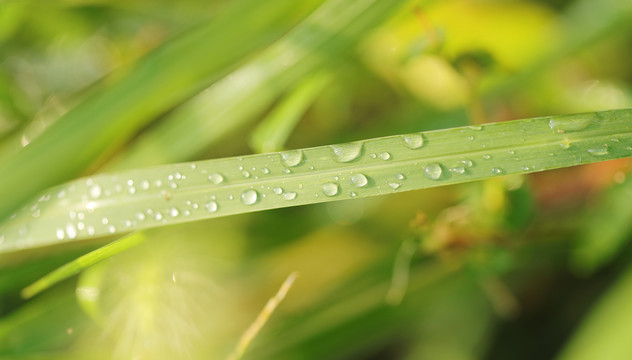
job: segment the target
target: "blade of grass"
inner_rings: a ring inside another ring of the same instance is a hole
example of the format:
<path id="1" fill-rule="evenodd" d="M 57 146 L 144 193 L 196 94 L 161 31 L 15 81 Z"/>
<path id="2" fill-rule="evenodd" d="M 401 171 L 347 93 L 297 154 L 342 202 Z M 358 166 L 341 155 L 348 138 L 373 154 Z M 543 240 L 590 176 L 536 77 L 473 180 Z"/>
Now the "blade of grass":
<path id="1" fill-rule="evenodd" d="M 327 85 L 331 78 L 328 73 L 319 73 L 304 80 L 296 90 L 295 90 L 276 107 L 260 124 L 253 132 L 250 140 L 251 148 L 258 153 L 263 153 L 283 150 L 284 145 L 292 131 L 307 109 L 323 89 Z"/>
<path id="2" fill-rule="evenodd" d="M 269 107 L 279 94 L 291 88 L 309 74 L 342 61 L 369 30 L 389 19 L 391 15 L 410 0 L 367 0 L 355 1 L 352 7 L 347 0 L 330 0 L 325 2 L 299 25 L 244 66 L 197 96 L 179 108 L 153 128 L 142 134 L 121 157 L 107 167 L 111 170 L 125 170 L 141 166 L 156 165 L 184 161 L 198 156 L 206 149 L 255 120 L 257 115 Z"/>
<path id="3" fill-rule="evenodd" d="M 146 238 L 143 233 L 139 232 L 122 238 L 88 253 L 64 265 L 43 277 L 22 290 L 21 296 L 26 299 L 30 298 L 45 290 L 55 284 L 69 277 L 77 274 L 88 267 L 93 265 L 98 262 L 108 258 L 143 242 Z"/>
<path id="4" fill-rule="evenodd" d="M 302 15 L 316 2 L 303 2 L 243 0 L 232 2 L 211 21 L 178 37 L 155 50 L 131 69 L 123 69 L 113 77 L 115 81 L 110 87 L 71 110 L 44 133 L 5 161 L 0 164 L 0 194 L 3 200 L 0 204 L 0 218 L 4 217 L 35 193 L 76 176 L 96 159 L 112 151 L 154 118 L 192 95 L 236 66 L 244 57 L 277 39 L 291 26 L 291 19 Z"/>
<path id="5" fill-rule="evenodd" d="M 371 139 L 359 142 L 274 153 L 177 164 L 79 179 L 49 190 L 27 205 L 0 229 L 0 253 L 101 236 L 203 219 L 270 209 L 379 195 L 486 179 L 509 174 L 521 174 L 632 156 L 632 108 L 600 112 L 529 119 Z"/>

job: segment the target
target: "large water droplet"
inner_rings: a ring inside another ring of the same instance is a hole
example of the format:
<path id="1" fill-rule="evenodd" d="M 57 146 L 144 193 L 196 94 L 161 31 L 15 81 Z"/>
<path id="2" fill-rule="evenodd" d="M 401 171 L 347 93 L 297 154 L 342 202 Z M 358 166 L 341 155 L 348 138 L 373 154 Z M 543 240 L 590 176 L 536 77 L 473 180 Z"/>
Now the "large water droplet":
<path id="1" fill-rule="evenodd" d="M 96 184 L 93 185 L 89 187 L 89 194 L 92 198 L 96 198 L 100 197 L 102 193 L 102 189 L 100 185 Z"/>
<path id="2" fill-rule="evenodd" d="M 549 128 L 554 131 L 561 134 L 561 133 L 577 131 L 583 130 L 593 123 L 593 120 L 587 119 L 581 119 L 565 118 L 563 119 L 551 119 L 549 122 Z"/>
<path id="3" fill-rule="evenodd" d="M 432 180 L 438 180 L 441 176 L 443 171 L 441 165 L 437 163 L 429 163 L 424 169 L 424 175 L 428 178 Z"/>
<path id="4" fill-rule="evenodd" d="M 388 152 L 383 152 L 379 154 L 380 159 L 383 160 L 389 160 L 391 158 L 391 154 Z"/>
<path id="5" fill-rule="evenodd" d="M 217 211 L 218 208 L 218 204 L 214 201 L 209 201 L 205 206 L 207 210 L 207 211 L 212 213 Z"/>
<path id="6" fill-rule="evenodd" d="M 412 149 L 416 149 L 421 148 L 424 144 L 424 140 L 422 134 L 416 133 L 411 134 L 403 135 L 403 138 L 404 142 L 408 148 Z"/>
<path id="7" fill-rule="evenodd" d="M 368 180 L 366 176 L 362 174 L 353 174 L 355 175 L 351 175 L 350 180 L 351 184 L 356 187 L 363 187 L 367 185 L 368 184 Z"/>
<path id="8" fill-rule="evenodd" d="M 327 196 L 334 196 L 338 194 L 339 192 L 339 185 L 335 183 L 334 183 L 331 182 L 323 184 L 322 190 L 323 188 L 323 193 Z"/>
<path id="9" fill-rule="evenodd" d="M 353 142 L 349 143 L 335 145 L 331 145 L 330 148 L 332 149 L 335 161 L 340 162 L 349 162 L 354 160 L 358 158 L 362 154 L 363 146 L 363 142 Z"/>
<path id="10" fill-rule="evenodd" d="M 282 160 L 285 165 L 289 167 L 293 167 L 299 165 L 303 159 L 303 152 L 300 150 L 290 150 L 288 151 L 281 152 L 281 154 Z"/>
<path id="11" fill-rule="evenodd" d="M 256 203 L 258 199 L 258 194 L 256 190 L 250 189 L 245 191 L 241 194 L 241 202 L 245 205 L 252 205 Z"/>
<path id="12" fill-rule="evenodd" d="M 221 183 L 224 181 L 224 177 L 221 174 L 217 173 L 213 173 L 209 175 L 208 174 L 208 179 L 211 183 L 216 184 L 216 185 Z"/>
<path id="13" fill-rule="evenodd" d="M 602 145 L 602 146 L 594 148 L 589 149 L 587 150 L 591 155 L 598 156 L 604 156 L 608 154 L 609 153 L 608 148 L 606 145 Z"/>

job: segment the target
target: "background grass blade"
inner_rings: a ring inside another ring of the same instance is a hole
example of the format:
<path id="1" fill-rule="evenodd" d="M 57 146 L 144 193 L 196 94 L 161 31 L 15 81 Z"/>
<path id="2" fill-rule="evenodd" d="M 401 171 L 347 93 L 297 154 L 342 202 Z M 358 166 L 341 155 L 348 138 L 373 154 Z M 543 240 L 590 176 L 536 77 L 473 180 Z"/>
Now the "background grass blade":
<path id="1" fill-rule="evenodd" d="M 34 202 L 25 206 L 16 217 L 2 227 L 0 251 L 4 252 L 197 220 L 261 210 L 378 195 L 491 178 L 502 175 L 526 173 L 632 156 L 632 109 L 530 119 L 372 139 L 359 142 L 274 153 L 179 164 L 79 179 L 45 192 Z"/>
<path id="2" fill-rule="evenodd" d="M 0 181 L 0 194 L 3 200 L 0 206 L 0 217 L 5 216 L 36 192 L 74 177 L 101 156 L 108 153 L 132 136 L 154 118 L 202 89 L 236 66 L 242 58 L 275 40 L 288 30 L 292 21 L 309 10 L 313 2 L 289 2 L 283 1 L 263 2 L 248 0 L 241 0 L 230 4 L 211 21 L 178 37 L 171 42 L 160 47 L 141 61 L 138 65 L 114 75 L 113 85 L 73 109 L 27 146 L 0 164 L 0 171 L 4 175 Z M 233 26 L 236 21 L 244 24 L 238 28 Z"/>

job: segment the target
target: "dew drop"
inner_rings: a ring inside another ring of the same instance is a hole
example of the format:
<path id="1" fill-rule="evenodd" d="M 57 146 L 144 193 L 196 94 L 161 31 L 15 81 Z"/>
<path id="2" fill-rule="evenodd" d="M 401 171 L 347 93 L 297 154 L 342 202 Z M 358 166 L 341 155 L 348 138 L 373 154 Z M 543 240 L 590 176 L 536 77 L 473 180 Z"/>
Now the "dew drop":
<path id="1" fill-rule="evenodd" d="M 57 228 L 59 229 L 56 229 L 56 235 L 57 239 L 62 240 L 64 239 L 65 235 L 64 231 L 65 230 Z"/>
<path id="2" fill-rule="evenodd" d="M 466 160 L 462 160 L 461 163 L 462 164 L 467 167 L 471 167 L 473 166 L 473 162 L 469 159 L 464 159 Z"/>
<path id="3" fill-rule="evenodd" d="M 432 180 L 437 180 L 441 177 L 442 173 L 442 168 L 440 164 L 436 163 L 429 163 L 424 169 L 424 175 L 428 178 Z"/>
<path id="4" fill-rule="evenodd" d="M 351 192 L 349 193 L 350 197 L 356 197 L 358 194 L 355 192 Z"/>
<path id="5" fill-rule="evenodd" d="M 157 221 L 161 221 L 163 218 L 162 214 L 160 212 L 156 212 L 154 215 L 154 219 Z"/>
<path id="6" fill-rule="evenodd" d="M 142 180 L 140 183 L 140 188 L 143 190 L 148 190 L 150 185 L 149 181 L 147 180 Z"/>
<path id="7" fill-rule="evenodd" d="M 393 182 L 389 182 L 388 185 L 394 190 L 398 189 L 401 185 L 401 183 Z"/>
<path id="8" fill-rule="evenodd" d="M 89 195 L 93 198 L 98 198 L 100 197 L 102 193 L 102 189 L 100 185 L 96 184 L 91 186 L 90 187 L 88 191 L 89 191 Z"/>
<path id="9" fill-rule="evenodd" d="M 221 174 L 217 173 L 213 173 L 209 175 L 208 176 L 208 180 L 212 183 L 216 185 L 221 183 L 224 181 L 224 177 Z"/>
<path id="10" fill-rule="evenodd" d="M 567 132 L 581 131 L 586 128 L 594 122 L 590 119 L 579 119 L 567 118 L 565 119 L 551 119 L 549 122 L 549 128 L 554 131 L 561 134 Z"/>
<path id="11" fill-rule="evenodd" d="M 258 199 L 258 194 L 256 190 L 250 189 L 245 191 L 241 194 L 241 202 L 245 205 L 252 205 L 256 203 Z"/>
<path id="12" fill-rule="evenodd" d="M 405 178 L 404 174 L 400 173 L 399 173 L 395 175 L 395 178 L 398 180 L 404 180 Z"/>
<path id="13" fill-rule="evenodd" d="M 92 226 L 88 226 L 87 229 L 88 234 L 90 235 L 94 235 L 95 233 L 95 228 Z"/>
<path id="14" fill-rule="evenodd" d="M 129 193 L 133 195 L 134 193 L 135 195 L 136 189 L 135 187 L 134 187 L 129 187 L 128 190 Z"/>
<path id="15" fill-rule="evenodd" d="M 174 207 L 173 207 L 169 209 L 169 215 L 172 217 L 177 217 L 179 214 L 180 213 L 178 209 Z"/>
<path id="16" fill-rule="evenodd" d="M 297 194 L 298 193 L 292 192 L 286 192 L 288 193 L 284 193 L 282 196 L 284 200 L 294 200 L 296 198 Z"/>
<path id="17" fill-rule="evenodd" d="M 424 144 L 424 140 L 422 134 L 416 133 L 412 134 L 403 135 L 403 138 L 404 142 L 408 148 L 412 149 L 416 149 L 421 148 Z"/>
<path id="18" fill-rule="evenodd" d="M 323 193 L 327 196 L 334 196 L 338 194 L 339 190 L 339 185 L 335 183 L 329 182 L 324 184 L 323 185 L 322 190 L 323 188 Z"/>
<path id="19" fill-rule="evenodd" d="M 492 168 L 492 170 L 491 170 L 494 175 L 499 175 L 503 173 L 502 169 L 498 168 Z"/>
<path id="20" fill-rule="evenodd" d="M 487 160 L 491 159 L 491 155 L 487 154 L 484 154 L 483 157 L 483 159 Z"/>
<path id="21" fill-rule="evenodd" d="M 363 148 L 363 142 L 352 142 L 350 143 L 341 144 L 335 145 L 331 145 L 330 148 L 332 149 L 335 161 L 344 163 L 352 161 L 356 159 L 361 155 Z"/>
<path id="22" fill-rule="evenodd" d="M 272 189 L 273 193 L 279 195 L 283 193 L 283 189 L 280 187 L 276 187 Z"/>
<path id="23" fill-rule="evenodd" d="M 249 178 L 251 175 L 249 171 L 245 170 L 242 171 L 242 176 L 246 177 L 244 178 Z"/>
<path id="24" fill-rule="evenodd" d="M 265 174 L 269 174 L 270 172 L 270 170 L 266 167 L 265 167 L 261 169 L 261 173 Z"/>
<path id="25" fill-rule="evenodd" d="M 362 174 L 353 174 L 355 175 L 351 175 L 350 180 L 351 184 L 356 187 L 363 187 L 367 185 L 368 184 L 368 180 L 366 176 Z"/>
<path id="26" fill-rule="evenodd" d="M 208 212 L 212 213 L 217 211 L 218 207 L 218 204 L 214 201 L 209 201 L 205 206 Z"/>
<path id="27" fill-rule="evenodd" d="M 450 170 L 451 172 L 462 175 L 463 173 L 464 175 L 466 171 L 464 167 L 460 166 L 458 166 L 451 169 Z"/>
<path id="28" fill-rule="evenodd" d="M 560 143 L 560 147 L 563 149 L 569 149 L 570 147 L 570 140 L 567 138 L 566 138 Z"/>
<path id="29" fill-rule="evenodd" d="M 144 221 L 146 217 L 145 216 L 142 212 L 138 212 L 133 216 L 139 221 Z"/>
<path id="30" fill-rule="evenodd" d="M 468 136 L 468 140 L 473 141 L 474 140 L 474 136 Z"/>
<path id="31" fill-rule="evenodd" d="M 288 151 L 281 152 L 281 154 L 282 160 L 285 165 L 289 167 L 293 167 L 299 165 L 303 159 L 303 152 L 300 150 L 290 150 Z"/>
<path id="32" fill-rule="evenodd" d="M 608 149 L 606 145 L 604 145 L 599 147 L 586 150 L 592 155 L 595 156 L 604 156 L 608 154 L 609 153 Z"/>
<path id="33" fill-rule="evenodd" d="M 115 233 L 116 231 L 116 227 L 112 225 L 111 224 L 108 228 L 108 232 L 111 233 Z"/>
<path id="34" fill-rule="evenodd" d="M 469 129 L 473 130 L 478 131 L 482 130 L 484 128 L 480 125 L 471 125 L 473 126 L 469 126 Z"/>
<path id="35" fill-rule="evenodd" d="M 388 152 L 383 152 L 379 154 L 380 159 L 383 160 L 389 160 L 391 158 L 391 154 Z"/>
<path id="36" fill-rule="evenodd" d="M 514 155 L 515 153 L 515 151 L 513 150 L 508 150 L 507 153 L 511 155 Z"/>

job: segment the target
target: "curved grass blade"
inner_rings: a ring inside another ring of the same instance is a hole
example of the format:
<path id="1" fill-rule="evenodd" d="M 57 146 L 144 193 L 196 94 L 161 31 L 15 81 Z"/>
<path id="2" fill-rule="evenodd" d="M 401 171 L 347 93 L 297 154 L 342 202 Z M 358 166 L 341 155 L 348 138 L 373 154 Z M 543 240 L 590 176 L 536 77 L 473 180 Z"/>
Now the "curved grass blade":
<path id="1" fill-rule="evenodd" d="M 304 15 L 315 2 L 303 2 L 243 0 L 232 2 L 211 21 L 204 25 L 185 33 L 160 47 L 148 55 L 131 69 L 124 69 L 114 76 L 113 84 L 73 109 L 55 123 L 44 133 L 12 156 L 0 163 L 0 195 L 3 200 L 0 204 L 0 219 L 4 217 L 37 192 L 67 180 L 77 175 L 96 159 L 131 137 L 155 117 L 168 110 L 227 73 L 246 56 L 260 49 L 281 36 L 292 24 L 291 19 Z"/>
<path id="2" fill-rule="evenodd" d="M 390 18 L 393 13 L 411 0 L 356 0 L 351 7 L 347 0 L 328 0 L 288 33 L 245 65 L 184 104 L 156 126 L 142 134 L 109 168 L 115 170 L 128 170 L 139 166 L 158 165 L 183 161 L 193 158 L 215 143 L 255 120 L 256 116 L 270 106 L 281 93 L 293 87 L 307 75 L 340 62 L 363 38 L 363 34 Z"/>
<path id="3" fill-rule="evenodd" d="M 632 108 L 600 112 L 528 119 L 372 139 L 358 142 L 273 153 L 178 164 L 82 178 L 51 189 L 27 205 L 0 229 L 0 253 L 101 236 L 128 232 L 203 219 L 277 208 L 372 196 L 479 180 L 510 174 L 521 174 L 632 156 Z"/>
<path id="4" fill-rule="evenodd" d="M 122 238 L 88 253 L 83 255 L 76 259 L 58 268 L 22 290 L 21 296 L 26 299 L 30 298 L 57 283 L 69 277 L 77 274 L 92 265 L 139 244 L 147 238 L 142 232 L 138 232 Z"/>

